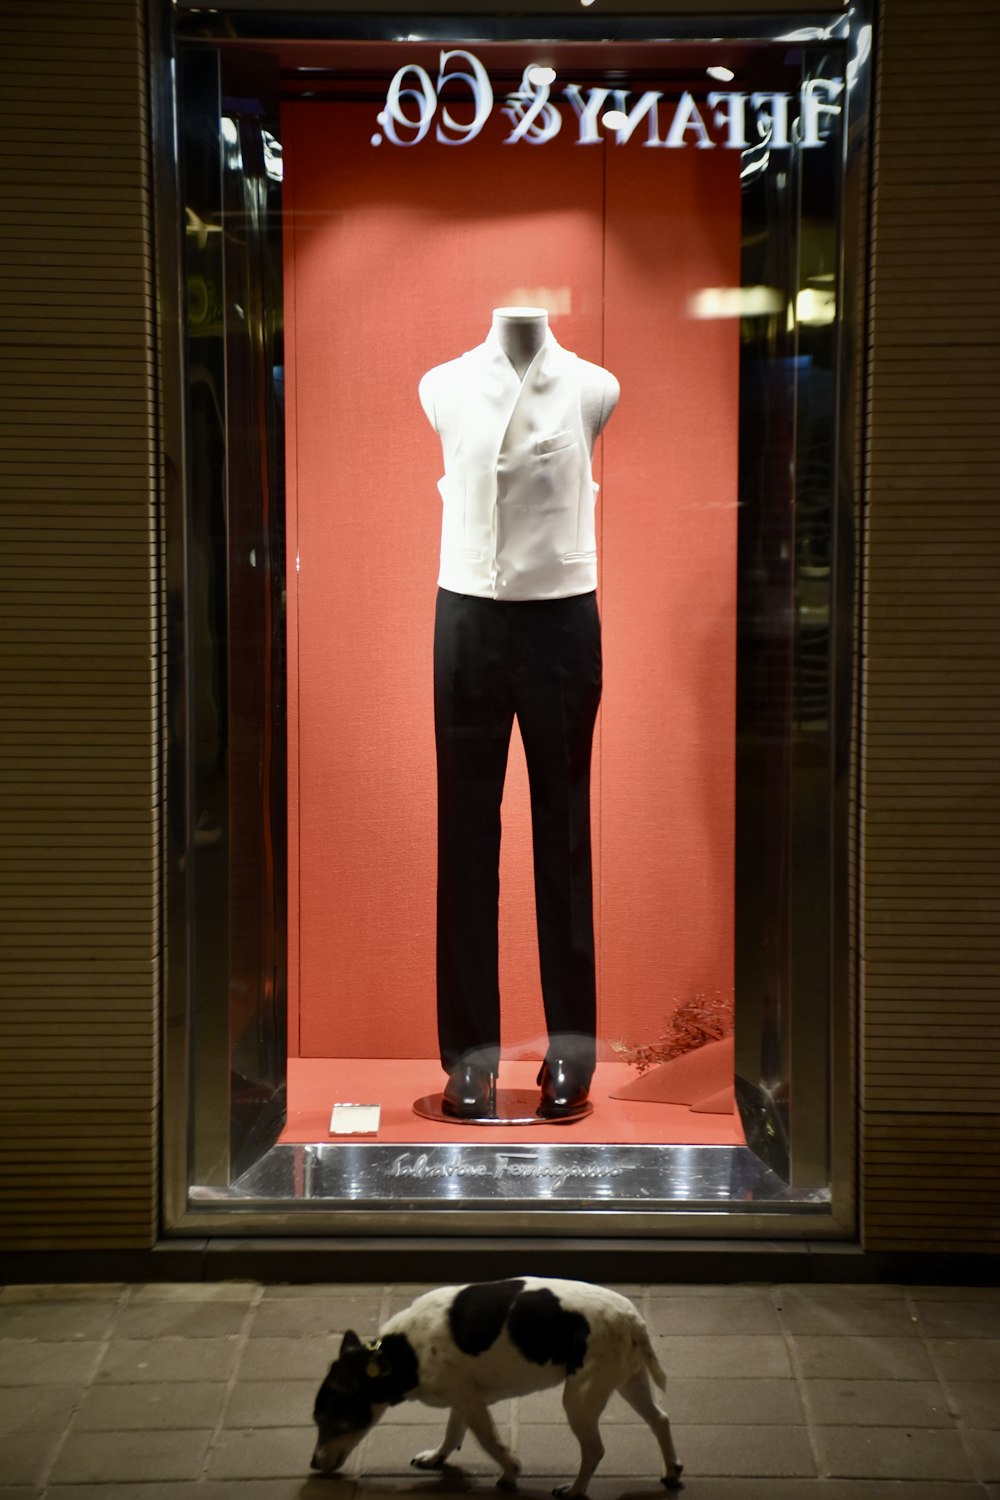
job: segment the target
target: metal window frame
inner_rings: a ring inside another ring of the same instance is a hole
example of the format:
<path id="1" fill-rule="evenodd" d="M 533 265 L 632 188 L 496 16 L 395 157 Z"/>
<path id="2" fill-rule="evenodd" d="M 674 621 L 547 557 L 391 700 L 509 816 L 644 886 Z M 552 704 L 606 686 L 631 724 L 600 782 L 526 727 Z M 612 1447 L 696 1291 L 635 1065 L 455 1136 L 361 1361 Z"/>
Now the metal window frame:
<path id="1" fill-rule="evenodd" d="M 193 823 L 190 787 L 178 769 L 189 751 L 182 738 L 164 755 L 165 795 L 181 815 L 165 821 L 167 883 L 164 1041 L 163 1228 L 170 1235 L 431 1235 L 488 1233 L 495 1237 L 686 1237 L 849 1240 L 856 1235 L 855 1045 L 856 940 L 853 922 L 857 884 L 854 780 L 857 765 L 856 684 L 861 637 L 859 572 L 869 184 L 871 49 L 855 65 L 844 131 L 843 191 L 853 235 L 840 238 L 842 312 L 839 326 L 835 596 L 836 646 L 832 664 L 836 770 L 830 790 L 830 1113 L 829 1127 L 830 1199 L 743 1209 L 719 1197 L 724 1185 L 754 1177 L 751 1148 L 632 1148 L 686 1153 L 697 1209 L 675 1204 L 644 1210 L 587 1205 L 520 1207 L 505 1201 L 477 1208 L 413 1201 L 391 1207 L 325 1206 L 309 1197 L 290 1201 L 269 1186 L 322 1175 L 324 1146 L 274 1146 L 257 1178 L 190 1196 L 193 1129 L 191 1109 L 194 975 L 188 937 L 192 903 L 186 873 Z M 187 565 L 183 343 L 182 230 L 178 192 L 175 17 L 200 9 L 208 38 L 237 23 L 247 34 L 265 37 L 275 16 L 284 35 L 366 37 L 405 42 L 411 35 L 416 4 L 371 5 L 365 11 L 326 0 L 301 0 L 292 16 L 265 0 L 218 0 L 210 14 L 198 5 L 150 0 L 152 138 L 160 321 L 158 374 L 163 451 L 175 481 L 163 493 L 166 545 L 182 575 Z M 693 3 L 676 15 L 661 4 L 604 0 L 597 15 L 568 4 L 527 18 L 516 4 L 454 0 L 419 22 L 422 40 L 533 40 L 783 40 L 808 32 L 852 45 L 873 20 L 870 0 L 838 10 L 773 9 L 719 20 L 714 10 Z M 187 639 L 183 600 L 168 597 L 168 621 L 175 639 Z"/>

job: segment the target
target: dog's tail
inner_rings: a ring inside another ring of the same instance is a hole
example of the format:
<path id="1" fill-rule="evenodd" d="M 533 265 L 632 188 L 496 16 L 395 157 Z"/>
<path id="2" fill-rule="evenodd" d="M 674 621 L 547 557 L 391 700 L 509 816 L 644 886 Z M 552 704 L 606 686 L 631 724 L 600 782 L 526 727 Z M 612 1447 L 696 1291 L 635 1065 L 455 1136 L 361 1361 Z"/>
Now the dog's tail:
<path id="1" fill-rule="evenodd" d="M 648 1330 L 643 1326 L 637 1340 L 639 1353 L 644 1366 L 654 1383 L 661 1391 L 666 1389 L 666 1375 L 653 1349 Z"/>

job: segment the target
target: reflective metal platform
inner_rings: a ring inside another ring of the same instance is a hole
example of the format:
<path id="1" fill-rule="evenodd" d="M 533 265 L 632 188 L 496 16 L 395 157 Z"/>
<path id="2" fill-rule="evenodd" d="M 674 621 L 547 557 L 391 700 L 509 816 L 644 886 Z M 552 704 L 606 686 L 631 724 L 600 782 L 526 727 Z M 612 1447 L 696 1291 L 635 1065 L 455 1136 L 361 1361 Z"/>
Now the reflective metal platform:
<path id="1" fill-rule="evenodd" d="M 348 1142 L 335 1144 L 277 1144 L 230 1186 L 192 1188 L 192 1208 L 237 1205 L 247 1208 L 291 1210 L 341 1206 L 379 1211 L 418 1209 L 435 1205 L 472 1210 L 524 1208 L 720 1211 L 737 1214 L 787 1210 L 829 1212 L 829 1193 L 824 1189 L 792 1188 L 745 1146 L 582 1145 L 396 1144 Z"/>
<path id="2" fill-rule="evenodd" d="M 458 1118 L 444 1109 L 443 1096 L 440 1092 L 424 1096 L 414 1101 L 413 1110 L 418 1116 L 438 1123 L 460 1128 L 467 1125 L 476 1128 L 506 1127 L 569 1126 L 593 1113 L 593 1104 L 589 1099 L 578 1107 L 557 1117 L 544 1117 L 538 1112 L 539 1096 L 537 1090 L 511 1089 L 496 1088 L 495 1106 L 493 1114 Z"/>

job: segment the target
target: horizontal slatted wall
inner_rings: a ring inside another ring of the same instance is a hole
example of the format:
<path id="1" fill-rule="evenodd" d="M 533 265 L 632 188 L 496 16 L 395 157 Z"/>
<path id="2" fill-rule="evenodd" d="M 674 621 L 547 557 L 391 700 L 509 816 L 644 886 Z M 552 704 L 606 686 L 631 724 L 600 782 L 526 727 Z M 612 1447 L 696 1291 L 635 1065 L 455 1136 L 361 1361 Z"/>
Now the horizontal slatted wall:
<path id="1" fill-rule="evenodd" d="M 142 0 L 0 0 L 3 65 L 0 171 L 0 633 L 0 1244 L 4 1248 L 148 1246 L 155 1238 L 157 1037 L 159 938 L 154 480 L 150 218 L 146 155 L 145 39 Z"/>
<path id="2" fill-rule="evenodd" d="M 1000 7 L 991 0 L 883 0 L 877 108 L 870 404 L 863 769 L 863 1231 L 868 1249 L 1000 1250 L 1000 272 L 1000 123 L 994 95 L 1000 62 Z"/>

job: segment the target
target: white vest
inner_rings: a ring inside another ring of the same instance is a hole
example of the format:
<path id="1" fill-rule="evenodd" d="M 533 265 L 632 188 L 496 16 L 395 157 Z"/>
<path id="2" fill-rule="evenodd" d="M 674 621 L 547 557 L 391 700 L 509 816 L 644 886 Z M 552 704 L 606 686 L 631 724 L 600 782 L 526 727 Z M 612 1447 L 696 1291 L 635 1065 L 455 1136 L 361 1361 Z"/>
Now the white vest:
<path id="1" fill-rule="evenodd" d="M 443 503 L 440 586 L 451 591 L 507 601 L 560 598 L 592 591 L 598 586 L 594 513 L 596 493 L 581 406 L 583 384 L 578 357 L 560 347 L 550 331 L 521 381 L 492 330 L 483 345 L 432 371 L 427 378 L 444 455 L 444 475 L 438 485 Z"/>

